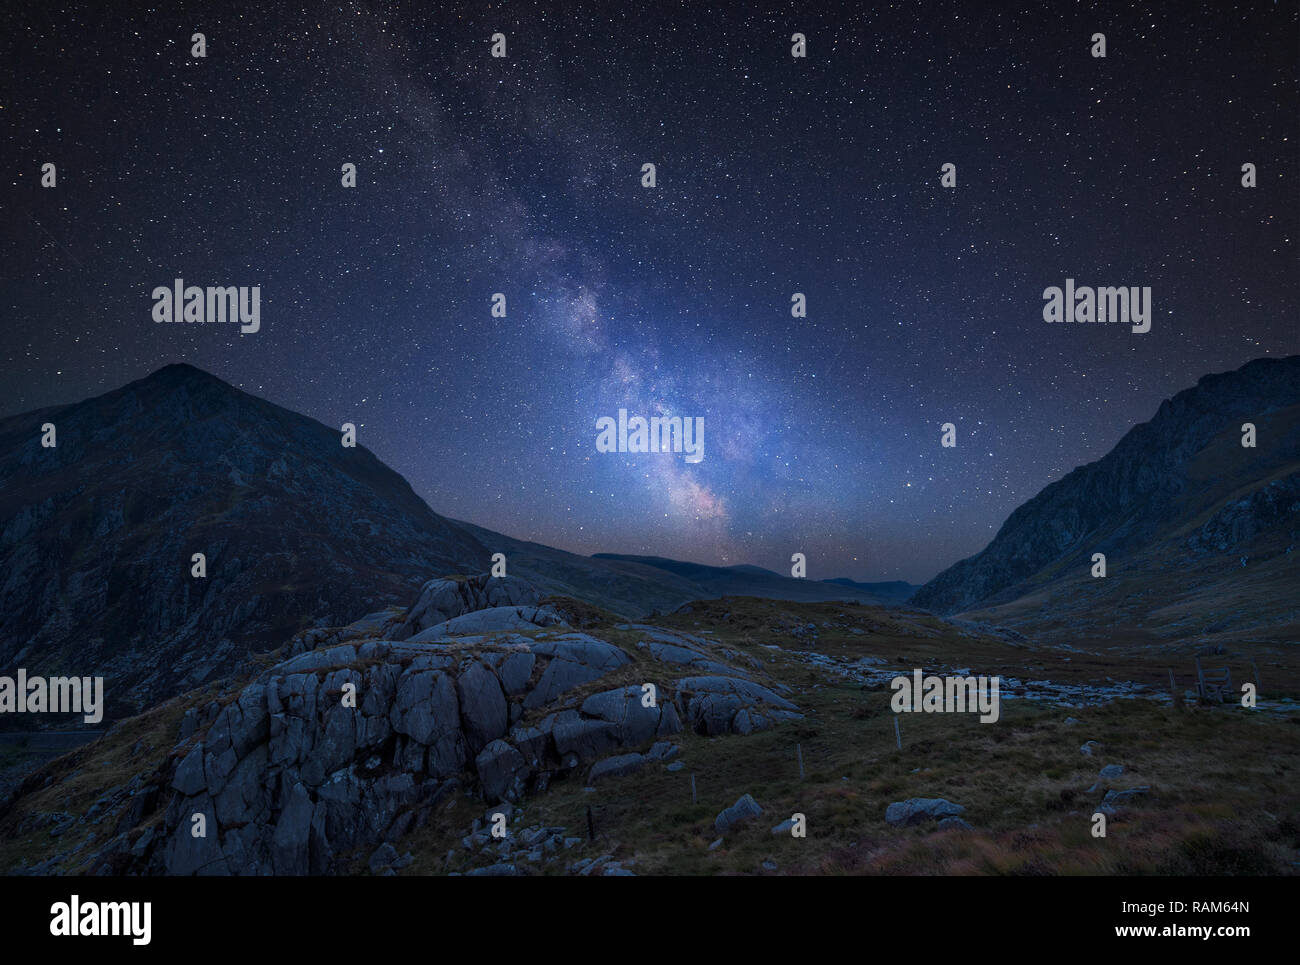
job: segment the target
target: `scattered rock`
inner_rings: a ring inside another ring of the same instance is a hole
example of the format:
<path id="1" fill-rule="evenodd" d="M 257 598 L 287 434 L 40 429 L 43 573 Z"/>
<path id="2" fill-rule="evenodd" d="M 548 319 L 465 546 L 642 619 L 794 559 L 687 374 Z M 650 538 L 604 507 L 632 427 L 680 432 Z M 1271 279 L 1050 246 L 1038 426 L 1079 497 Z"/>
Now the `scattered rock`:
<path id="1" fill-rule="evenodd" d="M 594 859 L 583 859 L 584 868 L 578 873 L 583 876 L 589 876 L 594 872 L 612 860 L 612 855 L 603 855 Z"/>
<path id="2" fill-rule="evenodd" d="M 625 776 L 641 770 L 647 762 L 647 758 L 639 753 L 631 753 L 607 758 L 596 763 L 592 767 L 587 780 L 593 784 L 600 780 L 611 777 Z"/>
<path id="3" fill-rule="evenodd" d="M 762 809 L 750 794 L 746 793 L 739 798 L 733 805 L 720 812 L 715 819 L 714 825 L 717 832 L 724 835 L 737 825 L 763 813 Z"/>
<path id="4" fill-rule="evenodd" d="M 680 746 L 666 741 L 656 742 L 646 754 L 647 759 L 667 761 L 676 757 L 680 752 Z"/>
<path id="5" fill-rule="evenodd" d="M 1112 790 L 1107 792 L 1103 799 L 1103 804 L 1114 806 L 1119 806 L 1131 803 L 1133 799 L 1139 796 L 1144 795 L 1150 791 L 1150 786 L 1141 786 L 1121 791 Z"/>
<path id="6" fill-rule="evenodd" d="M 889 825 L 904 827 L 920 824 L 929 821 L 958 815 L 966 811 L 963 806 L 941 799 L 912 798 L 902 802 L 891 803 L 887 808 L 885 818 Z"/>

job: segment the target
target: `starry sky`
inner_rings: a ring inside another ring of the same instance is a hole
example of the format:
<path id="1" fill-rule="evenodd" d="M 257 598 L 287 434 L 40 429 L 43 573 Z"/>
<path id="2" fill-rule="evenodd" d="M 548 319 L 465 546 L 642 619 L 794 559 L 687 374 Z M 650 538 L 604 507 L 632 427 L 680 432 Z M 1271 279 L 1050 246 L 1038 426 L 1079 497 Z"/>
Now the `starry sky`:
<path id="1" fill-rule="evenodd" d="M 329 425 L 358 424 L 360 442 L 405 476 L 437 513 L 573 551 L 655 554 L 717 565 L 753 563 L 788 573 L 792 552 L 807 553 L 809 577 L 923 581 L 983 547 L 1014 508 L 1077 465 L 1097 459 L 1176 391 L 1256 357 L 1300 353 L 1298 3 L 1088 3 L 618 4 L 30 4 L 1 12 L 0 193 L 0 415 L 89 397 L 181 360 Z M 261 330 L 154 323 L 150 292 L 179 276 L 188 284 L 261 286 Z M 1045 324 L 1042 291 L 1069 278 L 1081 284 L 1152 287 L 1153 329 Z M 633 414 L 704 417 L 704 458 L 596 452 L 596 419 Z M 940 187 L 940 165 L 956 164 L 957 188 Z M 57 164 L 57 188 L 39 186 L 44 162 Z M 1241 187 L 1242 163 L 1257 165 L 1258 188 Z M 939 446 L 944 422 L 957 425 L 957 448 Z M 357 164 L 357 188 L 340 186 L 342 164 Z M 507 317 L 490 316 L 492 293 L 507 294 Z M 792 293 L 807 295 L 807 318 L 791 317 Z M 207 58 L 190 56 L 192 33 L 205 33 Z M 792 33 L 807 36 L 807 58 L 791 57 Z M 1094 32 L 1107 35 L 1107 57 L 1089 55 Z M 495 32 L 507 36 L 507 57 L 490 57 Z M 644 163 L 656 164 L 657 187 L 641 187 Z"/>

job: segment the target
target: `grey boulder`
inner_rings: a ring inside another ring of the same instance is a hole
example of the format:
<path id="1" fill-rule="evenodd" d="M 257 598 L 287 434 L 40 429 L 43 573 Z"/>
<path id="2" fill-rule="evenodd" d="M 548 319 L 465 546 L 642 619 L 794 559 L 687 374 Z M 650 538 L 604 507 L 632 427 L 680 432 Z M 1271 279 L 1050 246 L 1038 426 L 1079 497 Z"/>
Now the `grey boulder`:
<path id="1" fill-rule="evenodd" d="M 958 815 L 966 811 L 963 806 L 941 799 L 912 798 L 902 802 L 891 803 L 887 808 L 885 818 L 888 824 L 899 827 L 913 826 L 927 821 L 941 819 Z"/>
<path id="2" fill-rule="evenodd" d="M 720 812 L 715 819 L 714 825 L 717 833 L 724 835 L 740 823 L 747 821 L 762 814 L 762 809 L 751 795 L 747 793 L 739 798 L 733 805 Z"/>
<path id="3" fill-rule="evenodd" d="M 630 753 L 604 759 L 593 765 L 588 777 L 588 782 L 593 784 L 604 778 L 624 776 L 635 773 L 643 768 L 647 762 L 646 756 L 635 753 Z"/>

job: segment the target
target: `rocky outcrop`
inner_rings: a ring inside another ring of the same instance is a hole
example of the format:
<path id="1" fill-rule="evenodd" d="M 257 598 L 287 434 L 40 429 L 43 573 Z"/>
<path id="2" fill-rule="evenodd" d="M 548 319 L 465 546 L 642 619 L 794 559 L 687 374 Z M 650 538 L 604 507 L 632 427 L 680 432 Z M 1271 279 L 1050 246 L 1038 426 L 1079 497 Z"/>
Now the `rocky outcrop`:
<path id="1" fill-rule="evenodd" d="M 475 766 L 481 782 L 484 797 L 489 803 L 522 797 L 531 768 L 516 747 L 501 739 L 495 739 L 484 748 L 476 758 Z"/>
<path id="2" fill-rule="evenodd" d="M 494 578 L 485 573 L 465 578 L 439 578 L 427 581 L 421 588 L 416 600 L 409 608 L 404 620 L 390 633 L 393 640 L 403 641 L 469 614 L 476 614 L 483 620 L 483 612 L 503 608 L 535 608 L 539 600 L 539 593 L 532 584 L 515 577 Z M 513 629 L 508 626 L 486 629 Z"/>
<path id="3" fill-rule="evenodd" d="M 531 630 L 541 627 L 554 626 L 563 622 L 562 617 L 550 607 L 525 607 L 503 606 L 465 614 L 440 623 L 414 634 L 409 639 L 415 642 L 430 642 L 463 636 L 487 634 L 508 631 Z"/>
<path id="4" fill-rule="evenodd" d="M 683 730 L 683 714 L 702 733 L 744 733 L 799 714 L 792 703 L 749 679 L 719 674 L 682 679 L 675 688 L 649 680 L 569 696 L 633 662 L 616 644 L 562 627 L 532 636 L 508 632 L 431 641 L 419 639 L 430 627 L 506 606 L 527 606 L 531 588 L 517 581 L 496 586 L 485 577 L 427 582 L 410 616 L 381 610 L 344 629 L 301 633 L 281 661 L 228 698 L 191 709 L 182 722 L 180 742 L 156 777 L 164 820 L 146 835 L 121 834 L 121 846 L 103 854 L 102 871 L 180 874 L 317 874 L 335 872 L 343 855 L 376 854 L 376 873 L 390 873 L 397 852 L 383 849 L 426 820 L 434 806 L 458 791 L 476 791 L 488 804 L 505 808 L 583 766 L 590 782 L 625 776 L 676 757 L 680 748 L 664 739 Z M 697 656 L 722 670 L 737 672 L 699 642 Z M 742 799 L 733 817 L 740 819 L 748 806 Z M 486 607 L 457 614 L 465 606 Z"/>
<path id="5" fill-rule="evenodd" d="M 1300 473 L 1294 473 L 1284 478 L 1275 479 L 1244 497 L 1230 501 L 1211 516 L 1187 541 L 1188 548 L 1199 553 L 1229 553 L 1248 543 L 1258 535 L 1278 527 L 1286 527 L 1293 545 L 1300 536 Z"/>
<path id="6" fill-rule="evenodd" d="M 620 689 L 590 695 L 582 704 L 581 713 L 587 717 L 604 721 L 612 725 L 614 734 L 621 744 L 641 744 L 653 737 L 676 733 L 682 729 L 674 704 L 655 704 L 647 706 L 642 686 L 631 685 Z"/>
<path id="7" fill-rule="evenodd" d="M 637 744 L 681 729 L 673 704 L 642 708 L 639 688 L 622 688 L 590 696 L 579 710 L 568 709 L 546 716 L 537 727 L 510 727 L 528 707 L 539 706 L 628 662 L 620 648 L 583 634 L 568 633 L 544 641 L 505 635 L 466 651 L 422 643 L 373 640 L 302 653 L 273 668 L 219 711 L 201 738 L 188 742 L 169 779 L 164 844 L 153 851 L 154 868 L 167 873 L 314 874 L 331 872 L 340 853 L 393 840 L 424 820 L 434 804 L 463 785 L 476 786 L 488 802 L 520 799 L 529 788 L 620 746 Z M 201 815 L 209 833 L 200 839 L 191 834 L 195 815 Z"/>
<path id="8" fill-rule="evenodd" d="M 640 648 L 647 648 L 654 658 L 663 662 L 685 665 L 698 673 L 731 674 L 737 672 L 730 665 L 718 662 L 708 654 L 706 641 L 683 634 L 673 633 L 642 625 L 628 625 L 628 629 L 638 629 L 644 632 L 645 638 L 636 645 Z"/>
<path id="9" fill-rule="evenodd" d="M 391 607 L 367 615 L 347 627 L 304 630 L 282 649 L 282 659 L 238 687 L 193 706 L 181 718 L 177 743 L 160 765 L 95 804 L 95 821 L 112 820 L 113 834 L 83 865 L 100 874 L 326 874 L 369 854 L 376 874 L 393 874 L 401 863 L 394 846 L 453 794 L 475 793 L 496 810 L 507 812 L 556 780 L 574 773 L 594 782 L 635 774 L 653 763 L 657 774 L 681 752 L 670 740 L 688 719 L 702 734 L 744 733 L 799 714 L 791 702 L 745 677 L 726 659 L 732 652 L 709 641 L 690 640 L 693 652 L 723 673 L 684 678 L 675 687 L 654 672 L 679 668 L 684 661 L 656 658 L 642 647 L 633 654 L 599 636 L 552 623 L 549 628 L 422 639 L 428 630 L 483 613 L 524 606 L 537 595 L 525 582 L 473 577 L 428 581 L 409 613 Z M 535 867 L 531 848 L 496 855 Z"/>
<path id="10" fill-rule="evenodd" d="M 746 734 L 772 726 L 778 722 L 802 717 L 796 705 L 759 684 L 741 678 L 718 676 L 685 677 L 676 683 L 678 702 L 683 706 L 688 723 L 695 732 L 708 735 L 733 733 Z"/>

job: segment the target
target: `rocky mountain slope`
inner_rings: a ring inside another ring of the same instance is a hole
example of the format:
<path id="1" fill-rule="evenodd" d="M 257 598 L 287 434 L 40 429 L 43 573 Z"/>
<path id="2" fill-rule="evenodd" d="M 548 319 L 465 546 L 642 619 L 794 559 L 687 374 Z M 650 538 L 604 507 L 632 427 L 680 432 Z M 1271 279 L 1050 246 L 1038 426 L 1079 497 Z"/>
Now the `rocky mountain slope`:
<path id="1" fill-rule="evenodd" d="M 1271 625 L 1291 634 L 1300 617 L 1300 455 L 1300 356 L 1254 360 L 1236 371 L 1209 376 L 1162 404 L 1153 419 L 1134 428 L 1102 460 L 1076 469 L 1016 510 L 984 551 L 949 568 L 919 590 L 909 602 L 942 613 L 975 612 L 1004 621 L 1043 621 L 1067 614 L 1085 624 L 1103 620 L 1165 635 L 1202 633 L 1224 628 Z M 1106 554 L 1107 578 L 1091 579 L 1092 554 Z M 1256 425 L 1257 447 L 1242 447 L 1242 424 Z"/>
<path id="2" fill-rule="evenodd" d="M 174 364 L 123 388 L 86 401 L 0 420 L 0 669 L 105 675 L 109 716 L 133 712 L 229 670 L 246 654 L 280 645 L 291 632 L 317 622 L 339 624 L 385 604 L 405 602 L 430 571 L 472 572 L 484 569 L 490 554 L 471 534 L 432 513 L 406 482 L 362 447 L 344 448 L 337 430 L 247 394 L 191 366 Z M 57 447 L 44 449 L 40 442 L 43 423 L 56 426 Z M 192 555 L 206 554 L 207 578 L 191 576 Z"/>

